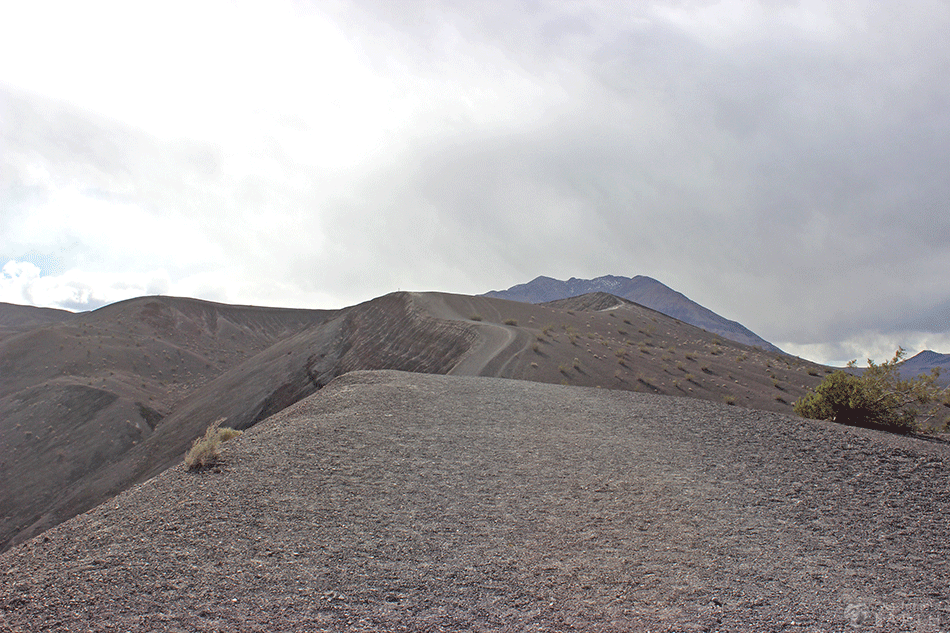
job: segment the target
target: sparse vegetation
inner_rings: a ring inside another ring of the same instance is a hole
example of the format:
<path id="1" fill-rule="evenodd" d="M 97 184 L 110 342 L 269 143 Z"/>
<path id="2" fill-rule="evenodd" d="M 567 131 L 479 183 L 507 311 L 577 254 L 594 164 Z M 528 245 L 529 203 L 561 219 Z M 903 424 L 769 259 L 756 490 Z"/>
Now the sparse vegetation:
<path id="1" fill-rule="evenodd" d="M 794 411 L 804 417 L 829 420 L 849 425 L 881 429 L 901 433 L 929 430 L 934 426 L 930 423 L 950 406 L 950 387 L 941 388 L 936 385 L 939 370 L 907 380 L 900 378 L 898 366 L 906 352 L 899 347 L 892 360 L 877 364 L 868 358 L 868 367 L 860 376 L 840 370 L 828 376 L 812 391 L 794 404 Z M 946 428 L 947 420 L 938 421 L 937 428 Z M 851 361 L 847 366 L 854 370 L 856 361 Z"/>
<path id="2" fill-rule="evenodd" d="M 219 426 L 224 422 L 226 418 L 220 418 L 210 425 L 203 436 L 195 440 L 185 457 L 185 464 L 189 470 L 197 470 L 214 466 L 220 462 L 220 444 L 241 435 L 243 433 L 232 428 Z"/>
<path id="3" fill-rule="evenodd" d="M 483 317 L 479 314 L 473 314 L 470 316 L 470 320 L 475 321 L 482 321 Z"/>
<path id="4" fill-rule="evenodd" d="M 512 318 L 508 318 L 502 322 L 506 325 L 512 326 L 516 326 L 518 325 L 518 321 L 516 319 Z"/>
<path id="5" fill-rule="evenodd" d="M 736 402 L 736 397 L 730 394 L 728 395 L 723 396 L 723 400 L 725 404 L 732 406 L 734 406 Z"/>

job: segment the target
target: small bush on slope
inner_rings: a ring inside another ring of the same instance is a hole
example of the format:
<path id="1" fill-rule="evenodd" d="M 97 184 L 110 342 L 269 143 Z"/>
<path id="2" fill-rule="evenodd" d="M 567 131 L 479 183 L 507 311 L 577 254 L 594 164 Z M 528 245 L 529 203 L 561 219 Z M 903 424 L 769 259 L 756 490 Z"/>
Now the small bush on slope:
<path id="1" fill-rule="evenodd" d="M 929 429 L 928 422 L 940 414 L 943 406 L 948 406 L 948 388 L 941 389 L 936 384 L 939 370 L 907 380 L 901 379 L 897 366 L 906 353 L 900 347 L 892 360 L 878 365 L 869 359 L 867 368 L 860 377 L 840 370 L 829 375 L 811 392 L 795 403 L 794 411 L 801 416 L 816 419 L 825 419 L 849 425 L 876 428 L 901 433 L 906 433 Z M 856 361 L 851 361 L 847 366 L 854 369 Z"/>
<path id="2" fill-rule="evenodd" d="M 210 425 L 203 436 L 195 440 L 185 457 L 185 464 L 189 470 L 196 470 L 212 466 L 220 462 L 220 444 L 242 434 L 242 432 L 228 427 L 220 427 L 226 418 L 220 418 Z"/>

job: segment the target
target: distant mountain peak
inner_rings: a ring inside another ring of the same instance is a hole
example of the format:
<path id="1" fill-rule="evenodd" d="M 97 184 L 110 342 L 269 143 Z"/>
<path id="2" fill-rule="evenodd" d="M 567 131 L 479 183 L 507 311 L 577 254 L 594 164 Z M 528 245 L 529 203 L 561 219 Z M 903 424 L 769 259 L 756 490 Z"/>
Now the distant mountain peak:
<path id="1" fill-rule="evenodd" d="M 944 385 L 950 385 L 950 354 L 943 354 L 929 350 L 923 350 L 912 357 L 901 362 L 899 366 L 900 373 L 903 378 L 908 379 L 921 374 L 927 374 L 936 368 L 941 370 L 941 375 L 937 383 Z"/>
<path id="2" fill-rule="evenodd" d="M 618 296 L 734 341 L 781 353 L 781 350 L 738 323 L 727 319 L 696 303 L 657 280 L 647 276 L 639 275 L 631 278 L 613 275 L 606 275 L 591 279 L 581 279 L 573 277 L 564 282 L 550 277 L 540 276 L 528 283 L 516 285 L 504 291 L 490 291 L 482 296 L 499 298 L 535 304 L 565 299 L 591 293 L 604 292 Z"/>

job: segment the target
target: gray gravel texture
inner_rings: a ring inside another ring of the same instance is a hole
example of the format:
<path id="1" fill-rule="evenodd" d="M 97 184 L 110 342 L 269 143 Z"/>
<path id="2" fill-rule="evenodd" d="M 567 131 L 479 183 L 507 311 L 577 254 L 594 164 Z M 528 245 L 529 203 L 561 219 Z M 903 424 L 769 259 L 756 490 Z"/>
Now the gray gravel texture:
<path id="1" fill-rule="evenodd" d="M 196 474 L 178 466 L 0 557 L 0 631 L 950 631 L 950 452 L 943 444 L 688 399 L 494 379 L 354 371 L 225 445 L 226 465 Z"/>

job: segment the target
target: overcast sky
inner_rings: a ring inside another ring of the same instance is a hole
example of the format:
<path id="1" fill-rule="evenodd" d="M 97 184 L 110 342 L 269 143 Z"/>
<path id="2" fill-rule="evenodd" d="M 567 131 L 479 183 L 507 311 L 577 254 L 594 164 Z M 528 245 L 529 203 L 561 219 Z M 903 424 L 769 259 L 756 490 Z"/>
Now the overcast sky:
<path id="1" fill-rule="evenodd" d="M 84 310 L 143 294 L 182 295 L 232 303 L 325 308 L 348 306 L 398 289 L 480 293 L 529 281 L 535 277 L 651 276 L 792 353 L 823 362 L 889 358 L 896 346 L 950 352 L 950 3 L 919 1 L 750 2 L 658 1 L 266 1 L 58 2 L 4 2 L 0 45 L 0 301 Z"/>

